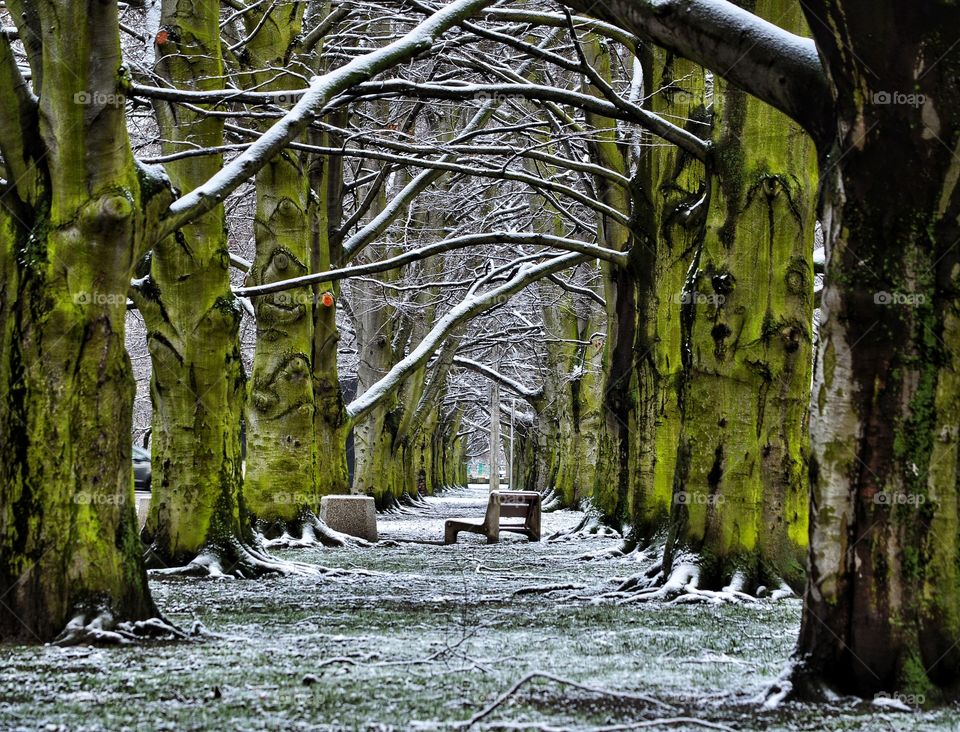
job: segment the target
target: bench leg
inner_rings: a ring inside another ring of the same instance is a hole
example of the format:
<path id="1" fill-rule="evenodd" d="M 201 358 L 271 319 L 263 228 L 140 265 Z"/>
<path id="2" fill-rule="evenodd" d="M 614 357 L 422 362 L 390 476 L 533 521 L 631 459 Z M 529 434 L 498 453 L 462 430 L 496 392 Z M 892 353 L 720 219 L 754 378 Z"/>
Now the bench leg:
<path id="1" fill-rule="evenodd" d="M 454 525 L 448 523 L 445 524 L 444 541 L 444 545 L 456 544 L 459 531 Z"/>

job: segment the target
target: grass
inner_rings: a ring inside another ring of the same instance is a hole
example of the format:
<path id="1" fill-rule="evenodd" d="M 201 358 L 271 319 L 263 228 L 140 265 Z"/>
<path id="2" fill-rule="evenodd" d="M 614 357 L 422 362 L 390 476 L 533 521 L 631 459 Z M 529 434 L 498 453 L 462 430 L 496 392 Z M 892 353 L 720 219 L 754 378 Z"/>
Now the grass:
<path id="1" fill-rule="evenodd" d="M 791 705 L 765 713 L 752 700 L 784 669 L 799 626 L 800 600 L 717 606 L 598 605 L 588 598 L 636 570 L 627 560 L 580 561 L 577 555 L 607 547 L 615 540 L 593 537 L 529 545 L 518 539 L 487 547 L 472 536 L 453 547 L 407 544 L 361 549 L 284 551 L 279 555 L 326 566 L 375 572 L 336 578 L 294 576 L 256 581 L 154 579 L 151 587 L 166 617 L 184 628 L 200 622 L 207 632 L 199 641 L 110 648 L 0 647 L 0 730 L 370 730 L 449 729 L 478 712 L 526 674 L 539 670 L 612 691 L 648 694 L 676 707 L 669 712 L 540 680 L 533 681 L 474 728 L 481 729 L 591 728 L 683 715 L 746 730 L 897 730 L 960 729 L 960 712 L 955 709 L 907 713 L 884 710 L 851 699 L 828 706 Z M 381 538 L 405 536 L 436 539 L 449 506 L 439 502 L 425 515 L 381 516 Z M 574 525 L 579 514 L 547 514 L 547 531 Z M 582 589 L 514 594 L 520 588 L 568 584 Z M 694 729 L 690 722 L 661 729 Z"/>

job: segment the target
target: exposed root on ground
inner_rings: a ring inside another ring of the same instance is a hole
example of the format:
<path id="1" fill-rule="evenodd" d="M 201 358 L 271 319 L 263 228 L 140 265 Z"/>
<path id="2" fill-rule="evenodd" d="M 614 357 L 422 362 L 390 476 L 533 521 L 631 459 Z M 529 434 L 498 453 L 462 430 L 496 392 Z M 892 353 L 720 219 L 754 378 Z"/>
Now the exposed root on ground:
<path id="1" fill-rule="evenodd" d="M 259 535 L 261 543 L 265 549 L 284 548 L 309 548 L 321 546 L 331 548 L 356 547 L 371 547 L 371 543 L 361 538 L 355 537 L 333 530 L 316 515 L 310 513 L 295 522 L 277 522 L 270 525 L 259 521 L 255 528 Z"/>
<path id="2" fill-rule="evenodd" d="M 542 511 L 548 513 L 563 509 L 564 508 L 561 496 L 555 489 L 551 488 L 542 496 L 541 501 Z"/>
<path id="3" fill-rule="evenodd" d="M 644 694 L 619 692 L 587 685 L 547 673 L 535 672 L 526 675 L 488 705 L 468 719 L 454 726 L 459 729 L 468 729 L 479 723 L 510 701 L 526 685 L 535 680 L 546 680 L 560 685 L 574 688 L 588 693 L 650 708 L 654 708 L 659 712 L 676 712 L 677 708 L 663 701 Z M 675 716 L 671 717 L 653 718 L 632 722 L 627 725 L 615 725 L 602 728 L 611 731 L 663 726 L 699 727 L 733 732 L 731 727 L 688 716 Z M 530 723 L 524 723 L 523 729 L 531 729 Z M 496 727 L 511 727 L 511 724 L 502 725 L 497 723 Z"/>
<path id="4" fill-rule="evenodd" d="M 783 702 L 794 701 L 820 704 L 827 703 L 836 703 L 844 697 L 832 689 L 800 659 L 794 656 L 780 675 L 770 686 L 753 699 L 754 702 L 762 705 L 764 709 L 771 710 L 778 708 Z M 913 711 L 910 707 L 896 698 L 880 697 L 880 706 L 889 706 L 899 711 Z M 875 698 L 873 704 L 878 703 Z"/>
<path id="5" fill-rule="evenodd" d="M 579 509 L 584 511 L 584 515 L 578 524 L 574 527 L 555 532 L 546 538 L 545 541 L 552 542 L 572 541 L 592 537 L 600 537 L 621 538 L 620 532 L 606 524 L 600 512 L 590 506 L 583 506 Z"/>
<path id="6" fill-rule="evenodd" d="M 585 584 L 563 583 L 561 584 L 535 585 L 522 587 L 516 590 L 512 594 L 513 597 L 529 594 L 541 594 L 548 595 L 556 592 L 570 590 L 579 590 L 585 588 Z"/>
<path id="7" fill-rule="evenodd" d="M 378 506 L 379 512 L 383 514 L 419 515 L 421 510 L 426 504 L 426 500 L 418 496 L 414 497 L 409 494 L 405 494 L 398 499 L 392 498 L 382 506 Z"/>
<path id="8" fill-rule="evenodd" d="M 417 509 L 426 507 L 428 503 L 425 497 L 419 493 L 415 494 L 406 493 L 399 499 L 398 503 L 400 506 Z"/>
<path id="9" fill-rule="evenodd" d="M 214 545 L 209 545 L 199 552 L 198 555 L 184 565 L 171 567 L 163 565 L 162 559 L 151 549 L 146 557 L 150 575 L 156 577 L 173 576 L 250 579 L 273 575 L 315 575 L 339 572 L 314 565 L 288 561 L 271 556 L 262 548 L 242 541 L 235 536 Z"/>
<path id="10" fill-rule="evenodd" d="M 88 645 L 123 645 L 146 640 L 181 640 L 192 637 L 159 617 L 138 621 L 116 622 L 112 612 L 104 608 L 95 612 L 81 612 L 73 617 L 54 641 L 54 645 L 61 646 Z"/>
<path id="11" fill-rule="evenodd" d="M 784 580 L 777 578 L 773 589 L 750 578 L 747 572 L 737 569 L 727 572 L 722 581 L 716 577 L 707 577 L 700 557 L 694 554 L 679 555 L 674 561 L 669 573 L 663 572 L 662 546 L 657 558 L 651 559 L 647 552 L 639 552 L 637 559 L 645 559 L 651 562 L 643 571 L 624 580 L 614 589 L 590 599 L 596 602 L 614 602 L 620 605 L 641 602 L 656 602 L 668 604 L 708 603 L 712 604 L 735 603 L 756 603 L 761 597 L 776 600 L 794 596 L 794 592 Z"/>

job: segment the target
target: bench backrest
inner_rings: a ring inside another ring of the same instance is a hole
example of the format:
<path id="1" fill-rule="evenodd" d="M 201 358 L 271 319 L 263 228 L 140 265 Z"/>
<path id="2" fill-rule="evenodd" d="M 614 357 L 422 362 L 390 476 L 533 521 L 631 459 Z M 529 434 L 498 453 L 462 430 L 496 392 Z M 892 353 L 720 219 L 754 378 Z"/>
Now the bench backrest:
<path id="1" fill-rule="evenodd" d="M 488 518 L 494 520 L 491 509 L 496 505 L 498 509 L 496 513 L 498 517 L 511 518 L 529 518 L 534 511 L 538 510 L 541 498 L 540 493 L 528 491 L 501 491 L 491 493 L 488 503 L 487 512 Z"/>

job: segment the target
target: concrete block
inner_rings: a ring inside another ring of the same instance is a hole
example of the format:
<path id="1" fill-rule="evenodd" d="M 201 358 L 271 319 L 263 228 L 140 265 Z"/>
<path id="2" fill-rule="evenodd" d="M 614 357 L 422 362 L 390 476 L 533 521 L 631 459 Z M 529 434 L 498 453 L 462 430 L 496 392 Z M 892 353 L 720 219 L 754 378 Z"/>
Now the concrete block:
<path id="1" fill-rule="evenodd" d="M 149 512 L 151 493 L 142 491 L 135 491 L 135 499 L 136 511 L 139 523 L 139 527 L 142 531 Z"/>
<path id="2" fill-rule="evenodd" d="M 352 536 L 359 537 L 371 542 L 376 542 L 378 538 L 375 503 L 373 497 L 358 495 L 330 495 L 321 498 L 320 517 L 331 529 Z"/>

